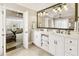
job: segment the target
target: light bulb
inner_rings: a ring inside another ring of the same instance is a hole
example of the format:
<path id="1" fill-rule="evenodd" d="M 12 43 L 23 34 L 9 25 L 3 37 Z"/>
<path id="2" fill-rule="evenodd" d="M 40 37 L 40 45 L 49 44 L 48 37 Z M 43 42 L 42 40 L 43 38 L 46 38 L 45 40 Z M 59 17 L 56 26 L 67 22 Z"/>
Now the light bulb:
<path id="1" fill-rule="evenodd" d="M 63 5 L 64 10 L 68 10 L 67 5 Z"/>
<path id="2" fill-rule="evenodd" d="M 40 16 L 40 13 L 38 13 L 38 16 Z"/>
<path id="3" fill-rule="evenodd" d="M 41 14 L 40 12 L 40 16 L 43 16 L 42 12 Z"/>
<path id="4" fill-rule="evenodd" d="M 46 14 L 47 15 L 48 15 L 47 11 Z"/>
<path id="5" fill-rule="evenodd" d="M 62 11 L 60 7 L 59 6 L 57 10 L 60 12 Z"/>
<path id="6" fill-rule="evenodd" d="M 46 12 L 43 12 L 43 16 L 47 15 L 46 14 Z"/>
<path id="7" fill-rule="evenodd" d="M 58 11 L 55 9 L 52 10 L 56 13 Z"/>

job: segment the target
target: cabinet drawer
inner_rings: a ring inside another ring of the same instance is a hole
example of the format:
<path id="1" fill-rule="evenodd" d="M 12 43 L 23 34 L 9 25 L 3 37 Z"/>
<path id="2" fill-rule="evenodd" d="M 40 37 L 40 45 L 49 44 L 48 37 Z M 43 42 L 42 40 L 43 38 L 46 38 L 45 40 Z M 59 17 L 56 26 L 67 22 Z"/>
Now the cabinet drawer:
<path id="1" fill-rule="evenodd" d="M 70 55 L 74 56 L 77 56 L 77 45 L 75 46 L 69 45 L 71 46 L 65 46 L 65 55 L 67 55 L 72 56 Z"/>
<path id="2" fill-rule="evenodd" d="M 77 56 L 70 53 L 70 52 L 66 52 L 65 55 L 66 56 Z"/>
<path id="3" fill-rule="evenodd" d="M 65 45 L 77 45 L 77 40 L 73 39 L 69 39 L 69 38 L 65 40 Z"/>
<path id="4" fill-rule="evenodd" d="M 66 38 L 65 41 L 65 55 L 68 56 L 77 56 L 77 40 L 72 38 Z"/>
<path id="5" fill-rule="evenodd" d="M 77 56 L 77 53 L 67 52 L 65 52 L 65 56 Z"/>

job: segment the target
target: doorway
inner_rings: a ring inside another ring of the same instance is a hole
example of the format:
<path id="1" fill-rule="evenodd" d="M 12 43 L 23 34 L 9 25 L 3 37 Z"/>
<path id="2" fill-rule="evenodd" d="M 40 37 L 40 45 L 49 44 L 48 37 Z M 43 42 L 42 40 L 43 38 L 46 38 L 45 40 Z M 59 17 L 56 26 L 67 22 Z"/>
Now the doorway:
<path id="1" fill-rule="evenodd" d="M 6 27 L 6 52 L 8 52 L 20 47 L 23 46 L 23 23 L 24 25 L 23 21 L 24 22 L 23 18 L 23 14 L 15 11 L 9 10 L 7 8 L 6 13 L 6 21 L 5 19 L 6 23 L 5 21 Z"/>

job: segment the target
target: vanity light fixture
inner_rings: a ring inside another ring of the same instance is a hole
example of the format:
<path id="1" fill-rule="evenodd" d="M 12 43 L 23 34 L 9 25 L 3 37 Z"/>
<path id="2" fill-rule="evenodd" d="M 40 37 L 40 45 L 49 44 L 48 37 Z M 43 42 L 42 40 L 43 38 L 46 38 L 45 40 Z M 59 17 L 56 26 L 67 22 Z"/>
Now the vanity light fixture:
<path id="1" fill-rule="evenodd" d="M 45 12 L 41 12 L 37 15 L 41 16 L 45 16 L 48 15 L 48 12 L 47 12 L 43 11 Z"/>
<path id="2" fill-rule="evenodd" d="M 38 16 L 40 16 L 40 13 L 38 13 Z"/>
<path id="3" fill-rule="evenodd" d="M 57 13 L 57 9 L 53 9 L 54 12 Z"/>
<path id="4" fill-rule="evenodd" d="M 67 4 L 65 3 L 61 3 L 63 4 L 59 4 L 53 7 L 50 7 L 54 9 L 51 9 L 54 11 L 52 12 L 59 13 L 57 12 L 62 12 L 63 10 L 67 10 Z M 47 8 L 46 10 L 41 10 L 40 13 L 37 14 L 40 16 L 44 16 L 48 15 L 48 12 L 46 12 Z"/>
<path id="5" fill-rule="evenodd" d="M 46 15 L 48 15 L 48 12 L 46 12 Z"/>
<path id="6" fill-rule="evenodd" d="M 43 16 L 47 16 L 48 14 L 48 12 L 43 12 Z"/>
<path id="7" fill-rule="evenodd" d="M 62 10 L 67 10 L 68 8 L 67 9 L 67 4 L 66 3 L 58 5 L 53 8 L 53 12 L 57 13 L 58 12 L 62 12 Z"/>
<path id="8" fill-rule="evenodd" d="M 42 16 L 44 14 L 41 12 L 37 14 L 39 15 L 37 16 Z"/>
<path id="9" fill-rule="evenodd" d="M 56 9 L 60 12 L 63 10 L 61 9 L 63 8 L 59 7 Z"/>
<path id="10" fill-rule="evenodd" d="M 40 15 L 41 16 L 44 14 L 41 12 Z"/>
<path id="11" fill-rule="evenodd" d="M 46 14 L 46 12 L 43 12 L 43 16 L 47 15 Z"/>
<path id="12" fill-rule="evenodd" d="M 68 4 L 64 4 L 63 7 L 64 10 L 68 10 L 67 5 Z"/>

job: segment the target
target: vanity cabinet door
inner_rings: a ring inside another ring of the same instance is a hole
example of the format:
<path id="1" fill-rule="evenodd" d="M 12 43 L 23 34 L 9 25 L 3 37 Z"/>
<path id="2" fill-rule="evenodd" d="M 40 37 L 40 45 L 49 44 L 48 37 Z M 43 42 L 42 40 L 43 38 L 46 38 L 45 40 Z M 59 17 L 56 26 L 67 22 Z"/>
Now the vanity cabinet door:
<path id="1" fill-rule="evenodd" d="M 56 56 L 64 56 L 64 37 L 59 35 L 57 36 L 56 34 L 56 39 L 57 37 L 56 41 L 57 39 L 56 50 Z"/>
<path id="2" fill-rule="evenodd" d="M 49 35 L 47 34 L 41 34 L 41 48 L 48 52 L 49 50 Z"/>
<path id="3" fill-rule="evenodd" d="M 50 34 L 49 35 L 49 53 L 52 53 L 50 54 L 55 55 L 55 52 L 56 48 L 55 50 L 56 43 L 56 39 L 55 41 L 56 37 L 54 35 Z"/>
<path id="4" fill-rule="evenodd" d="M 37 31 L 35 31 L 34 34 L 34 41 L 33 39 L 34 44 L 38 46 L 39 47 L 41 47 L 41 33 Z"/>
<path id="5" fill-rule="evenodd" d="M 43 49 L 48 52 L 49 48 L 48 49 L 49 45 L 47 42 L 43 42 L 42 46 L 40 47 Z"/>
<path id="6" fill-rule="evenodd" d="M 58 35 L 53 34 L 55 35 L 50 35 L 49 40 L 49 51 L 52 55 L 59 56 L 64 56 L 64 38 L 62 36 Z"/>
<path id="7" fill-rule="evenodd" d="M 77 48 L 77 40 L 72 38 L 66 38 L 65 41 L 65 55 L 68 56 L 77 56 L 77 51 L 78 53 Z"/>

